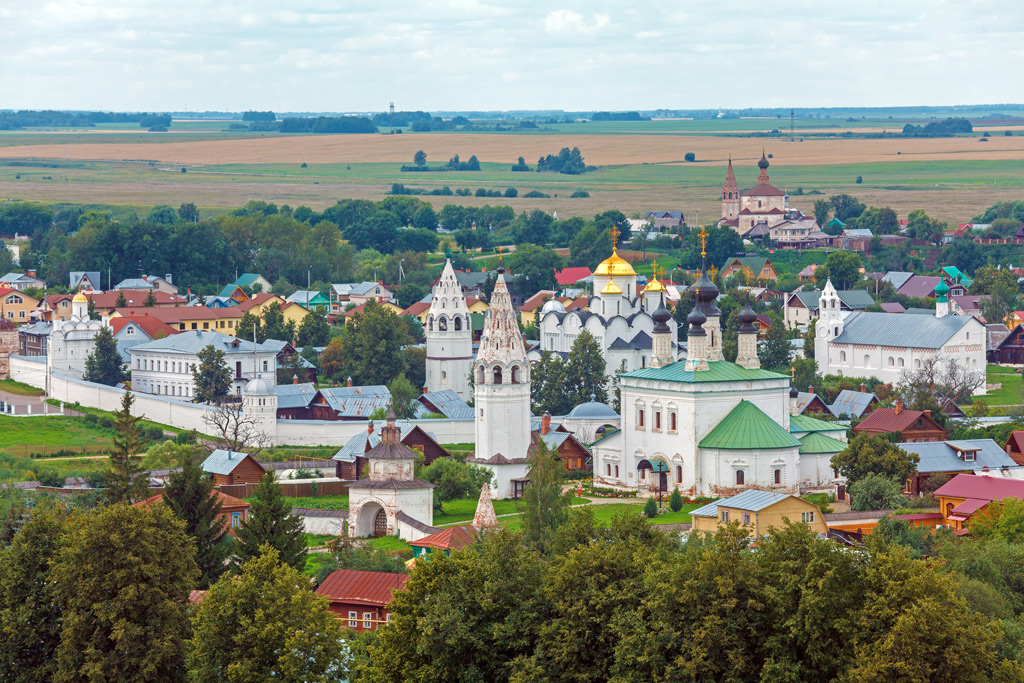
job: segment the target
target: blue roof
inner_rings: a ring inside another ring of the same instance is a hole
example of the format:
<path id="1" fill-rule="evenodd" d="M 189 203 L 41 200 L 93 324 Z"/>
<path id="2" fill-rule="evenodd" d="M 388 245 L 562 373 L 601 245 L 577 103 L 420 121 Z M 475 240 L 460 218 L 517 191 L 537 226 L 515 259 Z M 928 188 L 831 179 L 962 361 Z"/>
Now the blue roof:
<path id="1" fill-rule="evenodd" d="M 331 458 L 335 461 L 354 461 L 355 457 L 362 455 L 381 442 L 380 431 L 376 429 L 372 434 L 367 431 L 362 431 L 350 438 L 342 448 Z M 416 426 L 406 421 L 395 423 L 400 431 L 400 440 L 404 440 Z M 431 438 L 435 438 L 433 432 L 426 432 Z"/>
<path id="2" fill-rule="evenodd" d="M 312 383 L 301 383 L 297 384 L 285 384 L 276 386 L 275 391 L 277 395 L 279 409 L 294 408 L 303 408 L 307 407 L 317 391 L 315 387 Z"/>
<path id="3" fill-rule="evenodd" d="M 790 494 L 780 494 L 769 491 L 750 489 L 731 497 L 723 498 L 692 511 L 690 516 L 717 517 L 719 506 L 732 509 L 738 509 L 752 512 L 756 512 L 775 504 L 790 497 Z"/>
<path id="4" fill-rule="evenodd" d="M 917 454 L 920 459 L 916 470 L 922 474 L 944 472 L 980 471 L 986 468 L 991 471 L 1006 468 L 1016 468 L 1017 465 L 996 442 L 990 439 L 976 439 L 955 441 L 914 443 L 898 443 L 899 447 L 908 452 Z M 958 451 L 974 451 L 975 459 L 971 461 L 964 461 L 958 455 Z"/>
<path id="5" fill-rule="evenodd" d="M 568 417 L 580 419 L 601 419 L 618 420 L 620 417 L 618 413 L 607 404 L 595 401 L 592 401 L 575 406 L 570 412 Z"/>
<path id="6" fill-rule="evenodd" d="M 837 417 L 845 416 L 854 417 L 860 417 L 869 406 L 873 400 L 878 400 L 874 393 L 848 390 L 842 390 L 837 396 L 834 402 L 829 408 L 832 414 Z"/>
<path id="7" fill-rule="evenodd" d="M 444 391 L 430 392 L 419 397 L 423 400 L 429 402 L 432 406 L 436 407 L 439 413 L 450 419 L 474 419 L 474 413 L 473 408 L 468 405 L 457 393 L 452 390 L 442 390 Z"/>
<path id="8" fill-rule="evenodd" d="M 202 470 L 207 473 L 225 475 L 229 474 L 247 457 L 246 453 L 217 449 L 211 453 L 209 457 L 202 463 Z"/>
<path id="9" fill-rule="evenodd" d="M 908 316 L 904 314 L 873 312 L 854 312 L 843 319 L 843 332 L 834 340 L 834 344 L 859 344 L 873 346 L 886 346 L 939 349 L 965 326 L 973 322 L 982 325 L 970 316 L 951 315 L 942 317 L 928 316 Z"/>
<path id="10" fill-rule="evenodd" d="M 69 275 L 69 283 L 71 289 L 76 289 L 79 285 L 83 278 L 87 278 L 94 288 L 99 288 L 101 285 L 101 276 L 99 271 L 71 271 Z"/>
<path id="11" fill-rule="evenodd" d="M 196 330 L 184 332 L 144 343 L 134 348 L 148 352 L 159 351 L 194 354 L 211 345 L 228 355 L 253 354 L 254 350 L 253 342 L 217 332 Z M 259 353 L 277 353 L 274 349 L 263 344 L 256 344 L 255 351 Z"/>
<path id="12" fill-rule="evenodd" d="M 145 279 L 139 278 L 129 278 L 121 281 L 113 288 L 116 290 L 128 289 L 139 290 L 144 290 L 153 289 L 153 285 Z"/>

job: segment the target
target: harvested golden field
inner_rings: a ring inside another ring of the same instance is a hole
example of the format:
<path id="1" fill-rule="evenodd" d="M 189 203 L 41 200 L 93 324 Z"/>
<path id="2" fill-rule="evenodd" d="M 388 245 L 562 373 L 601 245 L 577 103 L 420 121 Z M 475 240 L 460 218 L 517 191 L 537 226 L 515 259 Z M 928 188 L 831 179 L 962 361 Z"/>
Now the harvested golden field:
<path id="1" fill-rule="evenodd" d="M 98 142 L 61 145 L 59 152 L 51 145 L 31 145 L 0 148 L 0 158 L 58 158 L 74 160 L 142 160 L 191 165 L 312 163 L 410 162 L 416 150 L 424 150 L 432 163 L 442 163 L 455 153 L 464 159 L 475 154 L 481 162 L 513 162 L 521 155 L 531 164 L 540 156 L 557 152 L 562 147 L 580 147 L 588 163 L 599 165 L 626 165 L 650 163 L 683 163 L 684 154 L 692 151 L 700 162 L 723 165 L 731 154 L 734 163 L 743 164 L 758 160 L 764 145 L 774 156 L 773 162 L 791 165 L 850 164 L 915 160 L 1024 160 L 1024 136 L 993 136 L 985 143 L 976 138 L 815 140 L 800 141 L 716 136 L 677 136 L 630 134 L 567 135 L 459 134 L 351 135 L 309 135 L 252 139 L 127 144 Z"/>

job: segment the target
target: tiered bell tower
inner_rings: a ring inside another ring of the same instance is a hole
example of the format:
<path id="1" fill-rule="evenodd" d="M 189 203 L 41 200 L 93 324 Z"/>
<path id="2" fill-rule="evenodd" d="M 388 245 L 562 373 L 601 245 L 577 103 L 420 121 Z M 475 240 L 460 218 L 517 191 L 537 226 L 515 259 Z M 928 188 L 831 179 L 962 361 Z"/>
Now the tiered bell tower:
<path id="1" fill-rule="evenodd" d="M 449 259 L 433 289 L 431 305 L 427 317 L 425 333 L 427 351 L 426 362 L 426 387 L 428 391 L 452 390 L 467 402 L 472 396 L 469 378 L 473 362 L 471 321 L 465 297 Z"/>
<path id="2" fill-rule="evenodd" d="M 740 191 L 735 177 L 730 155 L 727 170 L 726 177 L 722 193 L 722 219 L 729 220 L 738 218 L 740 210 Z"/>

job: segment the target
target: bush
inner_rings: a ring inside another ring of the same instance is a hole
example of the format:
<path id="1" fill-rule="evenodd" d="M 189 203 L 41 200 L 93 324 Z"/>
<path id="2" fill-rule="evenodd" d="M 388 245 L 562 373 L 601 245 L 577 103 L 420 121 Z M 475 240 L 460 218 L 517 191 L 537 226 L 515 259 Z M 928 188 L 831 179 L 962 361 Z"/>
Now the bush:
<path id="1" fill-rule="evenodd" d="M 674 512 L 679 512 L 683 506 L 683 499 L 678 489 L 674 489 L 670 497 L 669 505 L 670 509 Z"/>
<path id="2" fill-rule="evenodd" d="M 307 168 L 307 164 L 308 163 L 304 162 L 299 166 L 302 168 Z"/>
<path id="3" fill-rule="evenodd" d="M 544 193 L 537 190 L 532 190 L 524 195 L 525 198 L 550 198 L 550 195 Z"/>
<path id="4" fill-rule="evenodd" d="M 695 162 L 696 158 L 695 153 L 691 152 L 687 152 L 684 157 L 685 161 L 690 162 Z"/>
<path id="5" fill-rule="evenodd" d="M 508 187 L 504 192 L 504 197 L 509 198 L 514 198 L 518 196 L 518 190 L 512 187 Z"/>
<path id="6" fill-rule="evenodd" d="M 588 191 L 579 189 L 570 194 L 570 198 L 589 198 L 590 196 Z"/>
<path id="7" fill-rule="evenodd" d="M 653 497 L 650 497 L 645 504 L 643 512 L 645 516 L 652 519 L 658 515 L 658 507 L 656 502 Z"/>
<path id="8" fill-rule="evenodd" d="M 858 184 L 862 184 L 863 181 L 862 176 L 858 175 L 856 178 L 855 183 Z"/>
<path id="9" fill-rule="evenodd" d="M 584 469 L 578 469 L 576 470 L 565 471 L 563 474 L 563 479 L 569 481 L 573 481 L 592 480 L 592 473 Z"/>
<path id="10" fill-rule="evenodd" d="M 181 173 L 183 174 L 187 173 L 187 169 L 184 167 L 181 168 Z"/>

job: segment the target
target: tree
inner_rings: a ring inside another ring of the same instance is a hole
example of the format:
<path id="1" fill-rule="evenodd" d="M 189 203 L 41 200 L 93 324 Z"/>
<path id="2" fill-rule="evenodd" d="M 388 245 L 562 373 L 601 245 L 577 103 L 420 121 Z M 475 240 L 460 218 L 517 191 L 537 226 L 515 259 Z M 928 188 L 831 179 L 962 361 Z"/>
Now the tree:
<path id="1" fill-rule="evenodd" d="M 420 150 L 415 153 L 414 158 L 414 162 L 416 166 L 425 166 L 427 161 L 427 154 L 422 150 Z"/>
<path id="2" fill-rule="evenodd" d="M 595 226 L 588 224 L 580 229 L 570 241 L 570 246 L 569 266 L 586 266 L 592 270 L 611 255 L 612 251 L 610 241 L 606 233 L 598 230 Z"/>
<path id="3" fill-rule="evenodd" d="M 155 295 L 154 290 L 150 289 L 147 294 L 144 300 L 143 305 L 146 307 L 154 307 L 157 302 Z"/>
<path id="4" fill-rule="evenodd" d="M 212 344 L 206 346 L 197 353 L 199 364 L 193 367 L 192 374 L 194 386 L 194 401 L 198 403 L 212 403 L 220 401 L 226 397 L 230 392 L 232 382 L 230 368 L 226 365 L 224 352 L 215 348 Z"/>
<path id="5" fill-rule="evenodd" d="M 995 324 L 1004 323 L 1011 313 L 1022 308 L 1022 301 L 1024 301 L 1016 282 L 1008 283 L 1001 280 L 992 284 L 990 290 L 990 298 L 979 300 L 979 308 L 985 321 Z"/>
<path id="6" fill-rule="evenodd" d="M 678 488 L 673 488 L 669 503 L 670 508 L 672 512 L 678 512 L 682 509 L 684 502 Z"/>
<path id="7" fill-rule="evenodd" d="M 119 291 L 118 295 L 115 301 L 115 308 L 123 308 L 127 307 L 127 301 L 123 291 Z"/>
<path id="8" fill-rule="evenodd" d="M 296 344 L 300 347 L 310 346 L 321 347 L 326 346 L 330 341 L 330 328 L 326 314 L 321 308 L 316 308 L 304 317 L 298 328 Z"/>
<path id="9" fill-rule="evenodd" d="M 179 208 L 178 215 L 182 220 L 191 223 L 199 223 L 199 212 L 194 203 L 182 203 Z"/>
<path id="10" fill-rule="evenodd" d="M 289 342 L 293 341 L 295 337 L 295 333 L 294 322 L 285 320 L 280 304 L 275 301 L 265 306 L 263 313 L 263 318 L 264 332 L 266 339 L 271 339 Z"/>
<path id="11" fill-rule="evenodd" d="M 323 374 L 342 380 L 350 375 L 357 385 L 386 384 L 405 370 L 403 349 L 410 341 L 407 328 L 393 311 L 372 300 L 365 305 L 362 313 L 354 316 L 345 326 L 340 343 L 340 363 L 336 370 L 327 363 L 333 359 L 328 354 L 335 341 L 329 344 L 323 355 L 328 356 L 327 360 L 322 359 Z"/>
<path id="12" fill-rule="evenodd" d="M 974 270 L 973 275 L 973 281 L 970 289 L 972 294 L 982 295 L 987 294 L 991 294 L 993 289 L 1000 284 L 1013 288 L 1017 287 L 1017 277 L 1010 269 L 991 266 L 984 266 Z"/>
<path id="13" fill-rule="evenodd" d="M 907 407 L 916 410 L 933 410 L 933 416 L 939 417 L 935 410 L 941 411 L 941 404 L 947 400 L 960 401 L 972 395 L 975 390 L 985 385 L 985 373 L 981 370 L 972 370 L 954 358 L 945 358 L 934 356 L 922 360 L 919 368 L 901 370 L 895 390 Z"/>
<path id="14" fill-rule="evenodd" d="M 287 683 L 325 683 L 338 680 L 338 669 L 343 657 L 343 636 L 339 620 L 329 611 L 326 599 L 310 591 L 308 579 L 295 569 L 279 562 L 279 552 L 264 544 L 257 556 L 242 566 L 240 576 L 222 579 L 213 586 L 195 611 L 193 636 L 189 644 L 188 662 L 192 680 L 198 683 L 218 683 L 225 680 L 240 683 L 260 683 L 271 680 Z"/>
<path id="15" fill-rule="evenodd" d="M 257 343 L 263 343 L 267 338 L 266 330 L 259 317 L 250 310 L 244 314 L 237 325 L 235 335 L 237 338 L 251 341 L 255 339 Z"/>
<path id="16" fill-rule="evenodd" d="M 226 569 L 225 563 L 231 550 L 228 535 L 228 525 L 219 516 L 223 505 L 214 493 L 212 479 L 192 460 L 186 460 L 180 470 L 171 474 L 167 481 L 163 494 L 163 501 L 184 524 L 185 533 L 194 540 L 196 551 L 195 557 L 200 576 L 196 586 L 201 589 L 207 589 Z"/>
<path id="17" fill-rule="evenodd" d="M 907 216 L 908 224 L 906 230 L 908 236 L 915 239 L 919 239 L 935 243 L 939 242 L 948 226 L 943 222 L 928 216 L 924 210 L 919 209 L 911 212 Z M 970 268 L 970 265 L 963 263 L 958 264 L 965 269 Z"/>
<path id="18" fill-rule="evenodd" d="M 832 203 L 825 199 L 819 199 L 814 202 L 813 211 L 816 221 L 820 227 L 824 228 L 824 227 L 829 220 L 832 209 Z"/>
<path id="19" fill-rule="evenodd" d="M 555 414 L 566 414 L 573 406 L 566 407 L 570 402 L 561 388 L 565 370 L 565 364 L 560 355 L 547 351 L 542 351 L 540 360 L 531 369 L 531 401 L 541 412 L 546 411 Z"/>
<path id="20" fill-rule="evenodd" d="M 387 385 L 391 398 L 391 408 L 399 419 L 406 419 L 414 416 L 416 406 L 420 404 L 415 400 L 420 392 L 409 382 L 404 373 L 401 373 Z"/>
<path id="21" fill-rule="evenodd" d="M 109 327 L 103 326 L 94 338 L 94 347 L 87 357 L 83 377 L 85 381 L 114 386 L 125 381 L 127 377 L 126 365 L 123 361 Z"/>
<path id="22" fill-rule="evenodd" d="M 438 228 L 438 217 L 431 204 L 423 203 L 416 211 L 413 216 L 412 221 L 413 226 L 419 229 L 424 229 L 436 232 Z"/>
<path id="23" fill-rule="evenodd" d="M 186 681 L 185 642 L 189 627 L 187 609 L 189 593 L 198 575 L 192 542 L 184 532 L 184 525 L 166 506 L 142 507 L 114 505 L 72 517 L 68 522 L 68 535 L 50 574 L 64 611 L 57 659 L 56 681 L 100 680 L 133 682 Z"/>
<path id="24" fill-rule="evenodd" d="M 838 194 L 830 197 L 829 200 L 833 210 L 834 216 L 844 223 L 849 219 L 858 217 L 865 211 L 866 206 L 854 197 L 847 194 Z"/>
<path id="25" fill-rule="evenodd" d="M 890 442 L 883 435 L 874 435 L 862 432 L 854 436 L 846 449 L 832 457 L 831 466 L 852 483 L 864 478 L 871 474 L 879 475 L 892 480 L 904 482 L 914 473 L 920 457 L 916 454 L 907 452 Z"/>
<path id="26" fill-rule="evenodd" d="M 278 552 L 283 563 L 301 571 L 305 566 L 306 549 L 302 518 L 291 514 L 292 506 L 283 495 L 281 488 L 276 482 L 272 473 L 268 472 L 263 476 L 254 493 L 248 500 L 250 504 L 250 514 L 237 531 L 237 546 L 234 560 L 236 568 L 261 554 L 261 546 L 268 545 Z"/>
<path id="27" fill-rule="evenodd" d="M 561 488 L 561 466 L 555 455 L 550 452 L 543 440 L 537 440 L 526 460 L 529 465 L 529 482 L 523 494 L 523 504 L 522 527 L 525 539 L 533 543 L 543 552 L 549 548 L 559 527 L 566 521 L 570 504 L 571 493 L 563 494 Z"/>
<path id="28" fill-rule="evenodd" d="M 8 546 L 0 554 L 0 680 L 23 683 L 53 679 L 56 667 L 56 654 L 60 639 L 62 608 L 54 593 L 55 586 L 50 578 L 50 570 L 61 546 L 66 517 L 60 505 L 35 508 Z"/>
<path id="29" fill-rule="evenodd" d="M 558 287 L 555 272 L 564 267 L 564 260 L 553 250 L 529 243 L 519 244 L 515 252 L 509 255 L 507 262 L 510 269 L 515 275 L 516 284 L 531 292 L 535 292 L 546 289 L 552 290 Z"/>
<path id="30" fill-rule="evenodd" d="M 902 492 L 903 488 L 896 480 L 888 478 L 882 475 L 872 473 L 862 477 L 849 486 L 851 497 L 851 508 L 856 511 L 880 510 L 893 509 L 899 506 L 900 502 L 904 500 Z"/>
<path id="31" fill-rule="evenodd" d="M 143 416 L 132 416 L 134 397 L 130 391 L 125 391 L 122 396 L 121 409 L 114 413 L 113 422 L 114 437 L 106 472 L 107 486 L 104 492 L 108 501 L 129 503 L 146 498 L 148 486 L 148 477 L 136 457 L 143 452 L 146 443 L 139 425 Z"/>
<path id="32" fill-rule="evenodd" d="M 643 514 L 648 518 L 651 519 L 655 518 L 658 514 L 658 507 L 656 502 L 653 497 L 649 497 L 646 502 L 643 510 Z"/>
<path id="33" fill-rule="evenodd" d="M 818 283 L 824 283 L 828 280 L 832 281 L 834 287 L 839 290 L 852 288 L 861 278 L 860 270 L 862 266 L 860 254 L 850 251 L 835 251 L 828 256 L 824 264 L 819 266 L 815 273 L 815 278 Z"/>
<path id="34" fill-rule="evenodd" d="M 813 357 L 809 358 L 797 358 L 792 361 L 791 366 L 793 370 L 793 385 L 800 391 L 807 391 L 809 387 L 817 383 L 817 364 Z"/>
<path id="35" fill-rule="evenodd" d="M 196 443 L 179 443 L 172 439 L 168 439 L 150 446 L 140 465 L 146 470 L 159 469 L 171 469 L 181 467 L 185 462 L 194 460 L 202 454 L 204 449 Z"/>
<path id="36" fill-rule="evenodd" d="M 435 507 L 443 510 L 443 503 L 450 501 L 478 495 L 483 485 L 491 483 L 493 476 L 489 469 L 452 458 L 437 458 L 429 465 L 423 469 L 422 478 L 436 486 L 433 493 Z"/>
<path id="37" fill-rule="evenodd" d="M 203 414 L 203 421 L 217 437 L 222 448 L 232 451 L 249 453 L 253 457 L 271 444 L 271 437 L 265 432 L 259 419 L 246 413 L 241 403 L 224 403 L 217 404 L 210 410 Z"/>
<path id="38" fill-rule="evenodd" d="M 970 523 L 971 535 L 981 540 L 998 539 L 1017 544 L 1024 541 L 1024 503 L 1012 497 L 989 503 L 977 514 L 972 517 Z"/>
<path id="39" fill-rule="evenodd" d="M 766 369 L 776 371 L 789 368 L 791 347 L 789 343 L 789 335 L 781 315 L 777 310 L 769 311 L 770 323 L 765 341 L 759 345 L 758 354 L 761 365 Z"/>
<path id="40" fill-rule="evenodd" d="M 561 394 L 568 403 L 569 410 L 577 405 L 592 400 L 607 402 L 606 386 L 608 378 L 605 373 L 606 363 L 600 345 L 589 331 L 583 329 L 575 339 L 564 365 L 564 369 L 561 376 L 560 389 Z"/>

